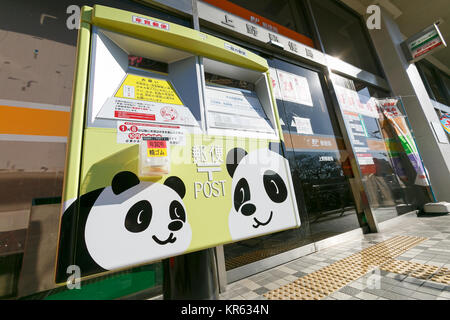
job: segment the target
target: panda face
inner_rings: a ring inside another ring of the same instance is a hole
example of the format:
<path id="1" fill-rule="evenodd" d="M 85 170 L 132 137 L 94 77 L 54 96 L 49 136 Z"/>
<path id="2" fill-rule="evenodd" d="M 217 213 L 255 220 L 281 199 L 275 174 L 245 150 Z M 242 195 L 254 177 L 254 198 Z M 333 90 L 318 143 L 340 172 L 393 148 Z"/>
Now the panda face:
<path id="1" fill-rule="evenodd" d="M 182 189 L 184 190 L 184 184 L 179 178 L 171 177 L 164 184 L 147 182 L 141 182 L 125 190 L 113 185 L 104 189 L 95 202 L 87 218 L 84 235 L 87 249 L 93 260 L 101 267 L 107 270 L 115 269 L 146 262 L 179 254 L 183 252 L 189 247 L 192 236 L 191 228 L 187 220 L 186 210 L 183 203 L 184 191 L 180 194 L 172 188 L 172 184 L 183 184 Z M 121 183 L 116 181 L 116 185 Z"/>
<path id="2" fill-rule="evenodd" d="M 232 185 L 232 208 L 229 217 L 229 228 L 233 240 L 245 239 L 258 234 L 262 234 L 284 229 L 295 225 L 295 218 L 292 212 L 292 204 L 289 200 L 287 170 L 287 160 L 278 154 L 267 149 L 259 149 L 243 156 L 233 170 L 229 171 L 233 178 Z"/>

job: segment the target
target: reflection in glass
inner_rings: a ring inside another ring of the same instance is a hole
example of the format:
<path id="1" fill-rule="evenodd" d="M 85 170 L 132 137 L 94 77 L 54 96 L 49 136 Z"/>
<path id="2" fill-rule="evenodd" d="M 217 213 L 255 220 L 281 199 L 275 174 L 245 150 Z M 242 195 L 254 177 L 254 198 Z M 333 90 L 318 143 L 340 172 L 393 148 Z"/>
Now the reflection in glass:
<path id="1" fill-rule="evenodd" d="M 316 241 L 347 231 L 358 228 L 358 221 L 355 215 L 355 204 L 351 188 L 350 180 L 352 177 L 351 171 L 344 170 L 345 163 L 348 158 L 346 152 L 319 152 L 297 151 L 295 157 L 296 166 L 298 169 L 296 174 L 300 180 L 304 195 L 304 199 L 310 225 L 312 237 Z"/>
<path id="2" fill-rule="evenodd" d="M 308 24 L 306 23 L 305 12 L 299 1 L 291 0 L 286 0 L 282 1 L 278 0 L 230 0 L 230 1 L 244 8 L 273 21 L 283 26 L 302 34 L 309 36 L 310 32 Z M 278 33 L 278 30 L 274 27 L 270 25 L 264 26 L 268 29 Z"/>
<path id="3" fill-rule="evenodd" d="M 430 63 L 424 60 L 416 63 L 417 66 L 430 98 L 445 105 L 450 105 L 450 77 L 439 70 Z"/>
<path id="4" fill-rule="evenodd" d="M 373 52 L 370 47 L 370 43 L 365 31 L 365 27 L 360 17 L 346 9 L 336 1 L 330 0 L 321 0 L 317 1 L 311 1 L 313 11 L 318 27 L 321 39 L 326 53 L 367 71 L 381 76 L 380 70 Z"/>
<path id="5" fill-rule="evenodd" d="M 250 91 L 255 91 L 255 85 L 252 83 L 247 81 L 234 79 L 219 75 L 213 74 L 206 72 L 205 73 L 205 80 L 207 84 L 211 84 L 242 89 Z"/>

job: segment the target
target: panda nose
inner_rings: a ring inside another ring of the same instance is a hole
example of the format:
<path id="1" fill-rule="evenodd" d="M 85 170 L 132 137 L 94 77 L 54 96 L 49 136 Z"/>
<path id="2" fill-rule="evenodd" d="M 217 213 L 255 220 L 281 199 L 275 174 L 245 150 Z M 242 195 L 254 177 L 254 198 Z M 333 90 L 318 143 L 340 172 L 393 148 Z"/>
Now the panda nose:
<path id="1" fill-rule="evenodd" d="M 180 221 L 174 221 L 170 223 L 169 222 L 168 229 L 171 231 L 176 231 L 181 229 L 183 225 L 184 224 Z"/>
<path id="2" fill-rule="evenodd" d="M 241 209 L 241 213 L 246 216 L 249 216 L 255 213 L 256 209 L 255 205 L 249 203 L 244 205 L 243 205 Z"/>

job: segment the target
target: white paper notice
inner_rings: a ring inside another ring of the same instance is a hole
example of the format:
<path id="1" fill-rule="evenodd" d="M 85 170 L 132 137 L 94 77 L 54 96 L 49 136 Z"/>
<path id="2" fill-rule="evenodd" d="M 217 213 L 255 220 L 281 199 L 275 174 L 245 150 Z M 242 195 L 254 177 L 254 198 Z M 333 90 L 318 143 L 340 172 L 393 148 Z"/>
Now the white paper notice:
<path id="1" fill-rule="evenodd" d="M 281 92 L 281 93 L 284 100 L 289 101 L 296 103 L 313 107 L 313 104 L 311 94 L 308 83 L 307 78 L 303 77 L 293 74 L 277 70 Z"/>
<path id="2" fill-rule="evenodd" d="M 272 84 L 273 92 L 276 99 L 282 99 L 282 96 L 280 91 L 280 87 L 277 75 L 277 73 L 276 69 L 270 68 L 269 67 L 270 76 Z"/>
<path id="3" fill-rule="evenodd" d="M 225 113 L 240 114 L 252 117 L 266 117 L 260 102 L 255 93 L 248 91 L 208 86 L 206 88 L 206 102 L 209 111 L 213 111 Z"/>
<path id="4" fill-rule="evenodd" d="M 309 118 L 303 118 L 294 116 L 293 119 L 291 126 L 292 126 L 296 127 L 297 133 L 304 134 L 314 134 L 312 128 L 311 123 Z"/>
<path id="5" fill-rule="evenodd" d="M 273 133 L 273 129 L 268 119 L 256 94 L 252 92 L 244 90 L 207 86 L 206 89 L 206 104 L 208 111 L 208 120 L 211 127 L 267 132 Z"/>
<path id="6" fill-rule="evenodd" d="M 348 111 L 353 112 L 375 118 L 379 117 L 377 109 L 376 99 L 372 97 L 366 103 L 362 103 L 360 98 L 357 92 L 353 90 L 335 84 L 335 91 L 340 105 L 342 109 Z"/>

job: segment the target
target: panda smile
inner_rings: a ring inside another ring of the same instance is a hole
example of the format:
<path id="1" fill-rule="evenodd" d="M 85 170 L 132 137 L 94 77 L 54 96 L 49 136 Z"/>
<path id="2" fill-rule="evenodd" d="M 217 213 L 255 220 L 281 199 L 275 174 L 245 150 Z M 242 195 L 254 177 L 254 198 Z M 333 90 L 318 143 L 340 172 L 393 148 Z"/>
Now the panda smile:
<path id="1" fill-rule="evenodd" d="M 269 218 L 266 222 L 260 222 L 258 219 L 254 218 L 253 218 L 256 223 L 256 225 L 251 225 L 255 228 L 258 228 L 260 226 L 264 226 L 270 223 L 271 220 L 273 215 L 273 211 L 271 211 Z"/>
<path id="2" fill-rule="evenodd" d="M 152 238 L 156 243 L 160 245 L 164 245 L 170 243 L 174 243 L 176 241 L 176 237 L 173 236 L 173 233 L 170 233 L 169 237 L 165 240 L 163 241 L 159 239 L 155 236 L 152 236 Z"/>

